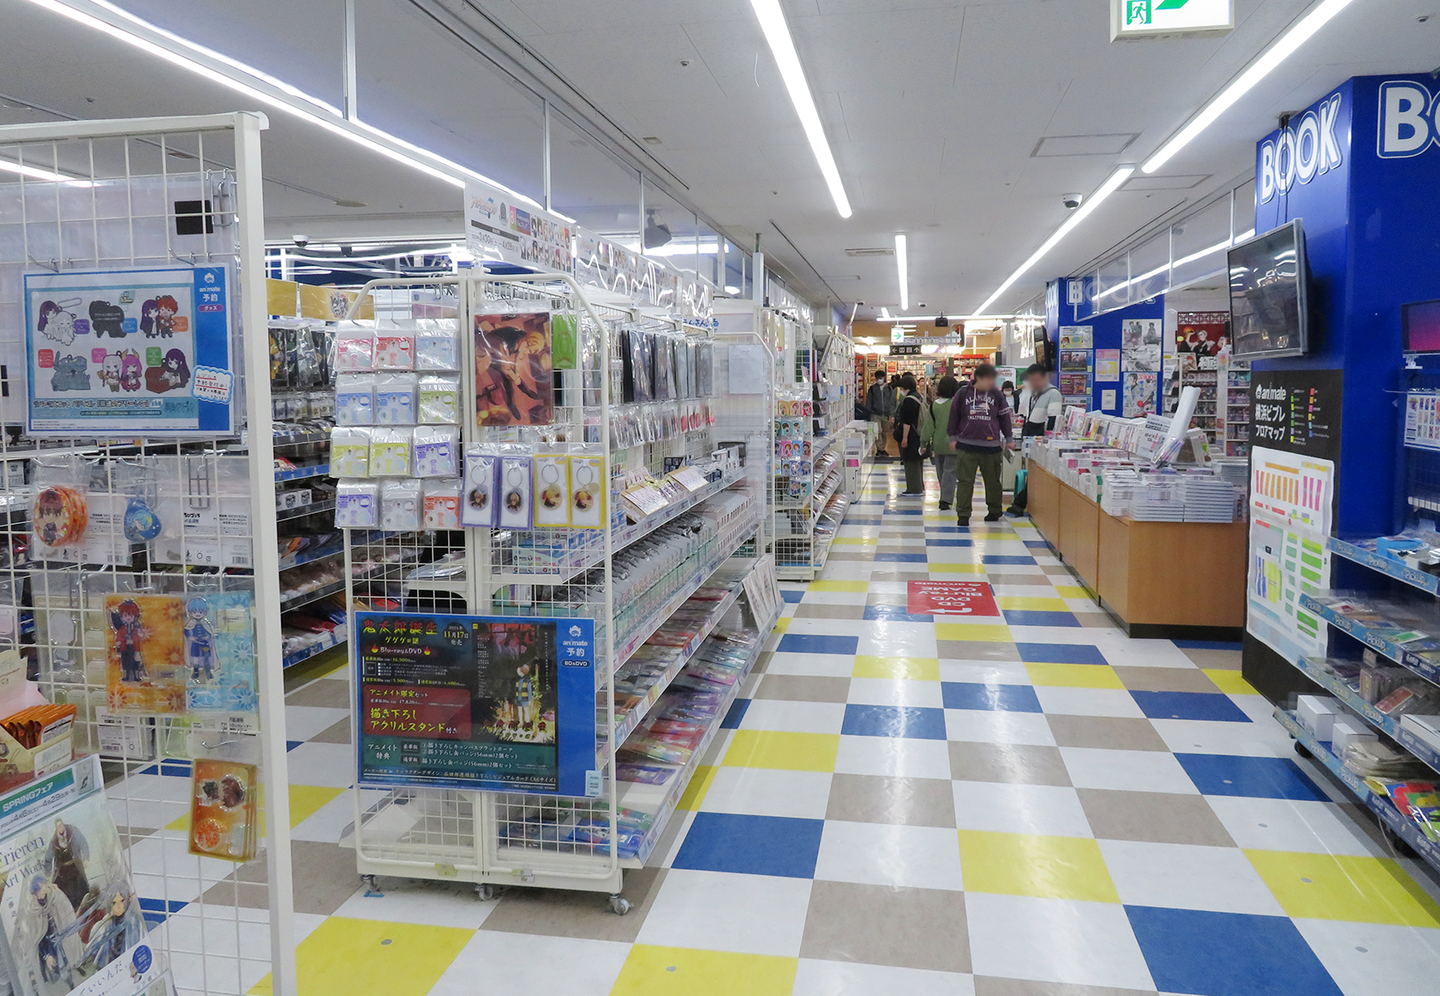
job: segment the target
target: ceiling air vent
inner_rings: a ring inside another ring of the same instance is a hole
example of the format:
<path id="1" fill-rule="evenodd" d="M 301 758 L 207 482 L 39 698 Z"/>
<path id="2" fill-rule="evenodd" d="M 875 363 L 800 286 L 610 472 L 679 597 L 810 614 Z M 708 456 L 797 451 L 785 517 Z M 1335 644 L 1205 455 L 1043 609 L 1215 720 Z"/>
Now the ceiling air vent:
<path id="1" fill-rule="evenodd" d="M 894 254 L 894 247 L 859 247 L 857 248 L 848 248 L 844 250 L 846 255 L 850 257 L 889 256 Z"/>

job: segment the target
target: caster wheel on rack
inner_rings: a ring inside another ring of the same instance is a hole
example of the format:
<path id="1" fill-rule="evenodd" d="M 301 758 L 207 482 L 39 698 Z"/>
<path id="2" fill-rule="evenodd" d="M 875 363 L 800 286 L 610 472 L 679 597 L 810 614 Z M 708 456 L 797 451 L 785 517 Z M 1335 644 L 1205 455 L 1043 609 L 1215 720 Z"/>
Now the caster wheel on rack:
<path id="1" fill-rule="evenodd" d="M 1380 826 L 1383 837 L 1398 857 L 1413 859 L 1419 856 L 1414 848 L 1388 826 L 1382 822 Z"/>
<path id="2" fill-rule="evenodd" d="M 361 875 L 362 882 L 371 893 L 380 893 L 380 890 L 377 876 L 372 874 Z"/>
<path id="3" fill-rule="evenodd" d="M 630 901 L 617 894 L 609 897 L 610 910 L 617 915 L 624 916 L 631 910 L 631 905 Z"/>
<path id="4" fill-rule="evenodd" d="M 1293 748 L 1296 754 L 1303 758 L 1309 759 L 1313 757 L 1312 752 L 1299 741 L 1295 741 L 1293 744 Z"/>
<path id="5" fill-rule="evenodd" d="M 481 883 L 476 885 L 476 891 L 478 898 L 482 901 L 491 901 L 498 898 L 502 894 L 503 888 L 490 883 Z"/>

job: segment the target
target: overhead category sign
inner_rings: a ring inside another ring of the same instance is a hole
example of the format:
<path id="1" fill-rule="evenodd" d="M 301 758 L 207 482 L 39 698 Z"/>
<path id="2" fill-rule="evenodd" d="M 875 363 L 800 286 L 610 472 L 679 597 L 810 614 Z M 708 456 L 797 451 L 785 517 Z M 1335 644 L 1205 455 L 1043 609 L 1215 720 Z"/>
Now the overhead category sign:
<path id="1" fill-rule="evenodd" d="M 1111 40 L 1182 34 L 1223 34 L 1234 28 L 1233 0 L 1111 0 Z"/>

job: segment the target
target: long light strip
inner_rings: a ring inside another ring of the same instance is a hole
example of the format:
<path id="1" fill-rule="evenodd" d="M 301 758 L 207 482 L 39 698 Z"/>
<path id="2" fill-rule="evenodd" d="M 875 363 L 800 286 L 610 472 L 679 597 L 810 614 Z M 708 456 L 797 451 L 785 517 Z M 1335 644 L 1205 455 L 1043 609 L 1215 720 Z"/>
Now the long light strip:
<path id="1" fill-rule="evenodd" d="M 8 160 L 0 159 L 0 171 L 14 173 L 34 179 L 55 182 L 79 182 L 75 178 L 39 168 L 26 165 Z"/>
<path id="2" fill-rule="evenodd" d="M 1013 284 L 1077 226 L 1135 172 L 1134 166 L 1122 166 L 1114 171 L 1094 194 L 1083 200 L 1081 206 L 1028 258 L 976 309 L 976 313 L 983 313 Z"/>
<path id="3" fill-rule="evenodd" d="M 1324 0 L 1288 30 L 1257 58 L 1247 68 L 1208 103 L 1191 120 L 1144 163 L 1143 172 L 1149 175 L 1159 169 L 1325 25 L 1354 0 Z"/>
<path id="4" fill-rule="evenodd" d="M 852 211 L 837 165 L 827 139 L 779 0 L 751 0 L 751 5 L 756 15 L 813 152 L 840 216 L 849 219 Z"/>
<path id="5" fill-rule="evenodd" d="M 908 310 L 908 253 L 907 236 L 902 233 L 895 236 L 895 252 L 899 290 L 900 304 L 900 311 Z"/>
<path id="6" fill-rule="evenodd" d="M 1198 251 L 1167 264 L 1162 265 L 1103 291 L 1095 296 L 1096 301 L 1117 293 L 1134 284 L 1143 282 L 1165 272 L 1200 260 L 1213 253 L 1228 249 L 1254 236 L 1254 228 L 1231 239 Z"/>

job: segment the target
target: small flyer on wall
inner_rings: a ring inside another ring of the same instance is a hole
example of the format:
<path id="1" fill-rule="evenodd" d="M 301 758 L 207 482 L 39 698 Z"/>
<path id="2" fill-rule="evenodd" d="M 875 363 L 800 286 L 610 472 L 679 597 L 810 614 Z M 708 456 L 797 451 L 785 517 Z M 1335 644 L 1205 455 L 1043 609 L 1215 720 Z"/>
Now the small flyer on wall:
<path id="1" fill-rule="evenodd" d="M 1120 377 L 1120 349 L 1097 349 L 1094 353 L 1094 373 L 1096 381 L 1118 381 Z"/>
<path id="2" fill-rule="evenodd" d="M 233 285 L 233 270 L 224 266 L 179 266 L 149 269 L 31 273 L 24 275 L 27 363 L 27 428 L 33 436 L 146 436 L 225 435 L 233 432 L 231 344 L 232 320 L 229 290 Z"/>
<path id="3" fill-rule="evenodd" d="M 1069 348 L 1088 349 L 1092 348 L 1093 340 L 1093 326 L 1060 326 L 1059 331 L 1059 345 L 1062 350 Z"/>
<path id="4" fill-rule="evenodd" d="M 594 621 L 576 618 L 489 617 L 362 612 L 356 615 L 359 729 L 357 767 L 359 784 L 375 786 L 439 786 L 583 796 L 598 793 L 599 781 L 595 778 Z"/>
<path id="5" fill-rule="evenodd" d="M 1063 372 L 1086 372 L 1090 369 L 1092 353 L 1088 350 L 1082 349 L 1066 349 L 1062 347 L 1060 354 L 1059 370 Z"/>
<path id="6" fill-rule="evenodd" d="M 1123 417 L 1130 418 L 1147 416 L 1156 412 L 1156 394 L 1158 375 L 1154 373 L 1136 372 L 1126 372 L 1123 384 L 1123 398 L 1124 402 Z"/>
<path id="7" fill-rule="evenodd" d="M 554 421 L 554 382 L 552 374 L 552 356 L 551 315 L 547 312 L 477 315 L 474 320 L 476 368 L 476 407 L 477 425 L 486 426 L 548 425 Z"/>

